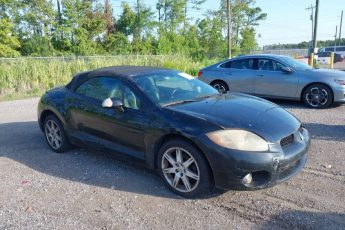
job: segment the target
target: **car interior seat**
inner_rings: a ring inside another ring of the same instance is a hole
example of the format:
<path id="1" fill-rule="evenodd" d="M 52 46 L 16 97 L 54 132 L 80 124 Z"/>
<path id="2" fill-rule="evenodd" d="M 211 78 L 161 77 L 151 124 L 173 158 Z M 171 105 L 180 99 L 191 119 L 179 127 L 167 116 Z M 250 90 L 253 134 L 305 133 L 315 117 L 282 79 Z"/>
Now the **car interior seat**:
<path id="1" fill-rule="evenodd" d="M 145 91 L 150 98 L 151 99 L 155 102 L 158 102 L 160 100 L 159 91 L 158 89 L 153 82 L 152 79 L 146 77 L 142 77 L 142 79 L 140 79 L 140 82 L 139 87 L 144 91 Z"/>
<path id="2" fill-rule="evenodd" d="M 128 108 L 137 109 L 139 109 L 138 103 L 139 104 L 136 97 L 132 91 L 126 87 L 124 89 L 124 106 Z"/>

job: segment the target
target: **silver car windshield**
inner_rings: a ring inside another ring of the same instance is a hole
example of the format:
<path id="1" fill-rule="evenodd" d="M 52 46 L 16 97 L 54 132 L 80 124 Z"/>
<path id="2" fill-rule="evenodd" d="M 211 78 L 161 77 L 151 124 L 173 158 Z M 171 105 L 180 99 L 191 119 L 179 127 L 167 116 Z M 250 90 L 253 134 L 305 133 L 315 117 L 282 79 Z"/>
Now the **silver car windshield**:
<path id="1" fill-rule="evenodd" d="M 282 62 L 286 64 L 290 67 L 296 70 L 305 70 L 312 69 L 312 67 L 308 65 L 294 59 L 289 57 L 279 57 L 279 58 Z"/>

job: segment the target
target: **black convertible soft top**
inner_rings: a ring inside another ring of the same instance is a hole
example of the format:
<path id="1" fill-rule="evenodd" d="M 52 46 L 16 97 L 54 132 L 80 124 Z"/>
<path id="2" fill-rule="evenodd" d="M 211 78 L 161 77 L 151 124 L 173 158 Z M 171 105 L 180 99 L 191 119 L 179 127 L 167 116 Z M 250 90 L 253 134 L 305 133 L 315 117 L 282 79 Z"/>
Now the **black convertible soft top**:
<path id="1" fill-rule="evenodd" d="M 168 71 L 172 71 L 172 70 L 164 68 L 148 66 L 114 66 L 110 67 L 106 67 L 79 73 L 74 76 L 70 83 L 68 83 L 65 87 L 71 90 L 75 90 L 79 85 L 88 80 L 95 77 L 114 77 L 129 78 L 135 76 L 143 76 L 152 73 L 163 72 Z"/>

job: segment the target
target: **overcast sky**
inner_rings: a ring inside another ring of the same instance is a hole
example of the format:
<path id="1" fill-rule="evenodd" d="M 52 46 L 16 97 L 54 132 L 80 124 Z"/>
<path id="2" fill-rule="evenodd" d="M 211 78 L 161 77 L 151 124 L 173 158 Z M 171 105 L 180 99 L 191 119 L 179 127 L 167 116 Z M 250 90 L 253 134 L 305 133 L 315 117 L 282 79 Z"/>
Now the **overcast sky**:
<path id="1" fill-rule="evenodd" d="M 309 41 L 311 38 L 311 28 L 310 11 L 304 9 L 312 4 L 315 5 L 315 0 L 257 0 L 255 5 L 262 8 L 263 12 L 266 12 L 268 15 L 266 20 L 261 22 L 257 28 L 257 34 L 262 36 L 257 38 L 260 47 L 261 46 L 270 44 L 287 43 L 296 43 L 304 41 Z M 345 10 L 345 0 L 320 0 L 319 16 L 318 39 L 323 40 L 334 39 L 335 29 L 337 24 L 339 28 L 340 20 L 341 10 Z M 199 18 L 209 9 L 216 9 L 219 7 L 220 1 L 216 0 L 207 0 L 202 7 L 204 8 L 200 11 L 192 10 L 190 12 L 191 16 L 195 18 Z M 119 8 L 121 4 L 121 0 L 112 0 L 114 11 L 117 16 L 120 13 Z M 151 6 L 154 10 L 157 0 L 144 0 L 144 4 Z M 343 26 L 342 37 L 345 38 L 345 26 Z M 133 5 L 136 0 L 126 1 Z"/>

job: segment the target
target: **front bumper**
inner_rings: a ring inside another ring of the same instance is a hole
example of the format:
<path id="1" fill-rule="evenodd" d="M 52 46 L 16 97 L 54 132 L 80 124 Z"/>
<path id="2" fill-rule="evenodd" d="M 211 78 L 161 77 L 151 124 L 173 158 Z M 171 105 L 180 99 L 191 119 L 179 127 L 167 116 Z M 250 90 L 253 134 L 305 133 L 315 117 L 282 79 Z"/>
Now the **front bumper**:
<path id="1" fill-rule="evenodd" d="M 307 154 L 310 144 L 310 139 L 308 131 L 302 128 L 293 134 L 294 139 L 293 143 L 285 147 L 281 147 L 280 143 L 270 144 L 270 152 L 247 152 L 227 149 L 220 147 L 205 137 L 201 148 L 204 150 L 209 161 L 212 169 L 216 187 L 221 189 L 248 190 L 253 190 L 271 187 L 292 177 L 302 170 L 307 160 Z M 252 179 L 249 184 L 243 178 L 250 173 Z"/>

